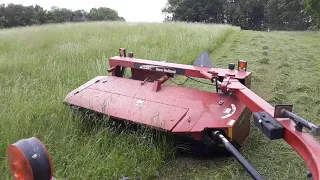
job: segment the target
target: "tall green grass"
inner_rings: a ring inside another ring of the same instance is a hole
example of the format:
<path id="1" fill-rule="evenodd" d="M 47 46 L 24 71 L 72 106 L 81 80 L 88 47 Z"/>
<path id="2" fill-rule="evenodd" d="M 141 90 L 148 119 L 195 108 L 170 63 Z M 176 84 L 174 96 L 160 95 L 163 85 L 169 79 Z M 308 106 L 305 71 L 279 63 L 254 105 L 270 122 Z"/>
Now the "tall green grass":
<path id="1" fill-rule="evenodd" d="M 144 24 L 109 22 L 105 23 L 88 23 L 52 25 L 1 30 L 0 35 L 0 169 L 1 179 L 11 179 L 7 166 L 5 156 L 6 146 L 20 139 L 35 136 L 42 140 L 48 149 L 52 157 L 56 178 L 79 179 L 118 179 L 125 176 L 138 177 L 149 179 L 157 177 L 166 157 L 170 156 L 172 148 L 165 140 L 156 141 L 146 133 L 130 133 L 116 131 L 110 128 L 97 128 L 89 132 L 83 130 L 83 123 L 84 119 L 80 116 L 73 116 L 68 108 L 63 105 L 62 101 L 68 92 L 96 76 L 101 75 L 107 75 L 108 57 L 118 55 L 118 48 L 125 47 L 130 51 L 134 52 L 136 57 L 157 60 L 165 60 L 188 64 L 192 63 L 203 50 L 212 52 L 233 32 L 238 32 L 238 28 L 225 25 L 200 25 L 183 23 L 169 24 Z"/>

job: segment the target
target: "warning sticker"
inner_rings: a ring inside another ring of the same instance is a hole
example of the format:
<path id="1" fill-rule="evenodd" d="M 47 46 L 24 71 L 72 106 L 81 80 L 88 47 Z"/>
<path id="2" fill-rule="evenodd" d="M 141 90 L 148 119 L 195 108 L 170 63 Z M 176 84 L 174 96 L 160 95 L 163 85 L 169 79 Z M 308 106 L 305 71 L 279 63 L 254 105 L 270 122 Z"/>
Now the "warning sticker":
<path id="1" fill-rule="evenodd" d="M 232 109 L 230 108 L 226 108 L 224 111 L 225 114 L 229 114 L 230 113 Z"/>
<path id="2" fill-rule="evenodd" d="M 228 108 L 223 111 L 226 115 L 225 115 L 220 118 L 225 119 L 231 117 L 236 111 L 236 106 L 233 104 L 231 104 L 231 108 Z"/>
<path id="3" fill-rule="evenodd" d="M 236 120 L 230 119 L 227 124 L 227 125 L 232 126 L 234 126 L 232 125 L 236 122 L 234 121 Z"/>

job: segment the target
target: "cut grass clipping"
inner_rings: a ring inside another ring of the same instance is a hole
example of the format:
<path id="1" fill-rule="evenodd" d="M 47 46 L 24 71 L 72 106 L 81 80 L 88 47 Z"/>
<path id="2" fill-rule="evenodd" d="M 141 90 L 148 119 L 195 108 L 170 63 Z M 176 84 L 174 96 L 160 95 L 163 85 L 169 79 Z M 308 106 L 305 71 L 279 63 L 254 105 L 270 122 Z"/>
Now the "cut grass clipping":
<path id="1" fill-rule="evenodd" d="M 88 23 L 55 25 L 0 30 L 0 170 L 2 179 L 11 179 L 5 158 L 5 150 L 8 145 L 20 139 L 35 136 L 44 142 L 53 160 L 55 175 L 58 179 L 118 179 L 126 176 L 131 178 L 140 177 L 144 179 L 246 179 L 250 178 L 236 160 L 231 157 L 211 158 L 203 159 L 192 156 L 175 156 L 173 153 L 175 149 L 170 140 L 161 134 L 143 130 L 135 132 L 128 129 L 118 128 L 118 124 L 110 124 L 106 118 L 94 126 L 88 126 L 87 121 L 96 121 L 95 116 L 85 117 L 78 113 L 74 114 L 61 103 L 67 93 L 98 75 L 107 75 L 108 58 L 117 55 L 119 47 L 126 47 L 128 51 L 133 51 L 136 57 L 154 60 L 166 60 L 179 63 L 191 64 L 204 49 L 211 54 L 214 66 L 227 67 L 229 62 L 235 63 L 240 59 L 247 59 L 249 71 L 253 72 L 252 89 L 260 96 L 274 105 L 280 103 L 294 104 L 294 112 L 316 124 L 320 124 L 320 97 L 318 93 L 320 89 L 320 46 L 320 34 L 309 32 L 265 32 L 241 31 L 237 28 L 223 25 L 206 25 L 181 23 L 171 24 L 152 24 L 116 23 Z M 293 149 L 281 140 L 271 142 L 258 131 L 253 125 L 251 133 L 246 144 L 241 150 L 242 155 L 267 179 L 306 179 L 307 166 Z M 186 84 L 187 87 L 199 87 L 191 81 Z M 214 91 L 214 87 L 200 86 L 205 89 Z"/>

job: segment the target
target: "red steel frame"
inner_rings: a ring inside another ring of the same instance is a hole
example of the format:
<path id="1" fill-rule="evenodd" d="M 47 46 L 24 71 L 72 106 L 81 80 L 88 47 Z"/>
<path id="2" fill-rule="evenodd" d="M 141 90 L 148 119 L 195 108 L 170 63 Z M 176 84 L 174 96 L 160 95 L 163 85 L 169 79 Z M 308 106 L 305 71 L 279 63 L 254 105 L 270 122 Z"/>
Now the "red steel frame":
<path id="1" fill-rule="evenodd" d="M 320 143 L 311 135 L 309 133 L 297 131 L 295 128 L 295 123 L 291 119 L 285 118 L 276 118 L 285 128 L 284 136 L 283 139 L 293 148 L 297 151 L 304 160 L 309 168 L 312 174 L 314 179 L 320 179 Z M 247 105 L 252 112 L 257 112 L 264 111 L 274 117 L 275 108 L 253 92 L 240 83 L 238 80 L 232 79 L 227 85 L 230 91 L 240 100 Z"/>
<path id="2" fill-rule="evenodd" d="M 236 74 L 233 74 L 234 72 L 227 69 L 213 68 L 200 67 L 188 65 L 171 63 L 165 62 L 146 60 L 133 58 L 121 57 L 116 56 L 109 59 L 110 69 L 113 73 L 112 75 L 116 75 L 114 70 L 117 66 L 119 67 L 123 67 L 136 68 L 134 64 L 146 64 L 156 66 L 166 67 L 171 68 L 180 69 L 184 70 L 184 75 L 192 77 L 211 79 L 215 76 L 217 75 L 218 76 L 223 77 L 227 75 L 232 75 L 234 78 L 239 79 L 243 79 L 247 77 L 251 73 L 247 72 L 239 71 L 238 70 Z"/>
<path id="3" fill-rule="evenodd" d="M 253 112 L 258 112 L 263 111 L 269 114 L 274 117 L 275 108 L 267 102 L 253 92 L 248 88 L 242 84 L 239 80 L 244 79 L 251 74 L 250 72 L 238 71 L 234 71 L 226 69 L 213 68 L 199 67 L 195 66 L 171 63 L 138 59 L 134 58 L 120 57 L 116 56 L 109 59 L 110 67 L 111 67 L 109 71 L 112 71 L 114 76 L 116 67 L 122 67 L 137 68 L 134 64 L 142 64 L 163 67 L 179 69 L 183 69 L 184 71 L 183 75 L 194 77 L 203 78 L 208 79 L 212 81 L 216 76 L 225 77 L 221 85 L 221 89 L 225 92 L 230 92 L 249 108 Z M 295 123 L 288 118 L 275 118 L 284 126 L 285 130 L 283 139 L 303 158 L 310 170 L 312 174 L 314 179 L 320 179 L 320 143 L 311 135 L 309 133 L 297 131 L 295 128 Z"/>

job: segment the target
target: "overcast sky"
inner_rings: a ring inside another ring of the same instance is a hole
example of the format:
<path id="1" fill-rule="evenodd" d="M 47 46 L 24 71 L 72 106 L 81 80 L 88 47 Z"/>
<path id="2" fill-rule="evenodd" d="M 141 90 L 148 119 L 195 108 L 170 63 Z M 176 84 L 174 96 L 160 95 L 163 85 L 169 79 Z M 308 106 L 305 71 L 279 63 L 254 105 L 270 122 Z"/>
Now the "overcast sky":
<path id="1" fill-rule="evenodd" d="M 134 22 L 161 22 L 164 20 L 164 16 L 160 10 L 166 5 L 167 0 L 0 0 L 0 4 L 5 3 L 5 4 L 10 3 L 28 5 L 33 5 L 37 4 L 41 6 L 46 9 L 50 9 L 51 6 L 56 6 L 62 8 L 66 8 L 74 10 L 81 9 L 88 11 L 92 8 L 97 7 L 108 7 L 117 11 L 120 16 L 124 17 L 127 21 Z"/>

